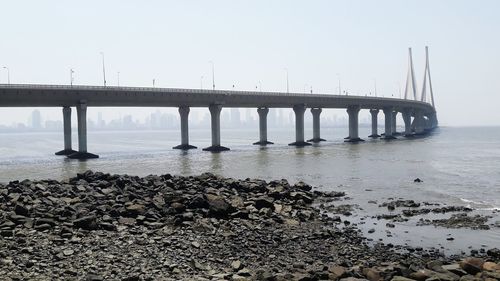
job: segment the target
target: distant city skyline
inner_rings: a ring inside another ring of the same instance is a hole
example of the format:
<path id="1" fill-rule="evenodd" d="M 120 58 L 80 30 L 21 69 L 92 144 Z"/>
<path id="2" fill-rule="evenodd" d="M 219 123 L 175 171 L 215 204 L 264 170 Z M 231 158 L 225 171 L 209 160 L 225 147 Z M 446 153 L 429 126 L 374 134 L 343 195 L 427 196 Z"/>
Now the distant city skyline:
<path id="1" fill-rule="evenodd" d="M 101 111 L 97 111 L 97 118 L 89 117 L 87 126 L 91 130 L 152 130 L 179 129 L 180 123 L 178 115 L 160 110 L 156 110 L 144 118 L 137 118 L 132 114 L 126 114 L 117 118 L 104 119 Z M 49 118 L 43 115 L 39 109 L 34 109 L 23 121 L 15 122 L 5 125 L 0 125 L 0 132 L 35 131 L 61 131 L 63 127 L 62 120 Z M 258 126 L 258 117 L 254 115 L 252 109 L 225 108 L 222 113 L 221 124 L 223 128 L 236 129 L 243 129 L 247 128 L 256 130 Z M 273 108 L 269 110 L 268 119 L 268 127 L 273 128 L 293 128 L 295 124 L 295 117 L 292 110 L 280 108 Z M 190 117 L 190 127 L 193 129 L 210 129 L 210 116 L 208 111 L 203 114 L 199 112 L 192 113 Z M 347 117 L 334 114 L 327 116 L 323 116 L 321 127 L 346 127 L 348 123 Z M 366 117 L 359 120 L 361 125 L 370 125 L 371 120 Z M 306 113 L 305 118 L 306 125 L 312 124 L 312 116 Z M 73 113 L 73 127 L 77 128 L 76 117 Z M 402 120 L 398 120 L 400 125 L 402 125 Z"/>

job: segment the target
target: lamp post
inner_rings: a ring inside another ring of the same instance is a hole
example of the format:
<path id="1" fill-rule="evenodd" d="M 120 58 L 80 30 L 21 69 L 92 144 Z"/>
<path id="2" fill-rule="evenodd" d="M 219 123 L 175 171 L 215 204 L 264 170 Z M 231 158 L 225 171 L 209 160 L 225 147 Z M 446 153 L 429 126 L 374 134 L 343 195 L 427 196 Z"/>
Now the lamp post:
<path id="1" fill-rule="evenodd" d="M 103 83 L 105 87 L 106 85 L 106 77 L 105 66 L 105 62 L 104 53 L 102 52 L 100 52 L 102 58 L 102 62 L 103 76 Z"/>
<path id="2" fill-rule="evenodd" d="M 10 71 L 8 67 L 4 66 L 3 68 L 7 70 L 7 79 L 9 85 L 10 83 Z"/>
<path id="3" fill-rule="evenodd" d="M 71 67 L 70 72 L 70 85 L 71 87 L 73 86 L 74 76 L 73 78 L 74 71 Z"/>
<path id="4" fill-rule="evenodd" d="M 341 95 L 341 84 L 340 75 L 339 73 L 335 74 L 337 75 L 338 81 L 338 95 Z"/>
<path id="5" fill-rule="evenodd" d="M 119 88 L 120 84 L 120 73 L 118 70 L 117 75 L 117 85 Z"/>
<path id="6" fill-rule="evenodd" d="M 215 90 L 215 80 L 214 67 L 214 63 L 213 61 L 209 61 L 210 65 L 211 63 L 212 69 L 212 82 L 213 90 Z"/>
<path id="7" fill-rule="evenodd" d="M 286 73 L 286 92 L 289 93 L 289 73 L 287 68 L 284 69 Z"/>
<path id="8" fill-rule="evenodd" d="M 204 76 L 202 75 L 200 78 L 200 89 L 203 90 L 203 80 Z"/>
<path id="9" fill-rule="evenodd" d="M 376 78 L 374 78 L 374 92 L 376 98 L 377 96 L 377 87 Z"/>

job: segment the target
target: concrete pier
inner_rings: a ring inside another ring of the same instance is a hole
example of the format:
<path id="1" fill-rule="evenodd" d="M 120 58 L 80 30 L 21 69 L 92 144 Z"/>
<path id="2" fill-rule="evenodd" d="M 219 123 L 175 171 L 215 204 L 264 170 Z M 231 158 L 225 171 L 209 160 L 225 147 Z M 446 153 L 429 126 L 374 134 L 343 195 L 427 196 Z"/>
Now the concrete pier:
<path id="1" fill-rule="evenodd" d="M 181 144 L 177 146 L 173 147 L 173 149 L 179 149 L 183 150 L 196 149 L 197 147 L 189 144 L 189 137 L 188 122 L 188 118 L 190 110 L 191 109 L 187 106 L 180 106 L 178 110 L 180 115 L 180 119 L 181 139 Z"/>
<path id="2" fill-rule="evenodd" d="M 416 110 L 414 116 L 415 116 L 413 122 L 412 126 L 413 126 L 415 134 L 417 135 L 421 135 L 425 133 L 425 120 L 422 111 L 418 110 Z"/>
<path id="3" fill-rule="evenodd" d="M 257 145 L 261 145 L 274 144 L 274 143 L 267 140 L 267 117 L 269 110 L 267 107 L 261 107 L 263 108 L 258 108 L 257 110 L 259 117 L 259 141 L 252 144 Z"/>
<path id="4" fill-rule="evenodd" d="M 412 111 L 410 108 L 406 108 L 404 109 L 403 110 L 402 115 L 405 126 L 404 136 L 406 137 L 410 137 L 413 136 L 412 132 L 411 123 L 411 119 Z"/>
<path id="5" fill-rule="evenodd" d="M 87 103 L 81 103 L 76 106 L 77 111 L 78 131 L 78 152 L 69 155 L 66 157 L 73 159 L 85 159 L 98 158 L 98 155 L 90 153 L 87 150 Z"/>
<path id="6" fill-rule="evenodd" d="M 432 130 L 433 129 L 435 128 L 438 127 L 438 121 L 436 112 L 434 112 L 430 114 L 429 117 L 431 121 Z"/>
<path id="7" fill-rule="evenodd" d="M 347 112 L 349 117 L 349 138 L 345 139 L 346 142 L 354 142 L 365 141 L 360 138 L 359 139 L 358 119 L 360 108 L 360 106 L 350 106 L 347 108 Z"/>
<path id="8" fill-rule="evenodd" d="M 388 140 L 392 139 L 396 139 L 393 134 L 394 133 L 393 130 L 394 126 L 393 125 L 394 118 L 393 117 L 394 113 L 394 109 L 391 107 L 387 108 L 385 108 L 383 109 L 385 120 L 385 131 L 384 136 L 383 138 Z"/>
<path id="9" fill-rule="evenodd" d="M 69 155 L 75 153 L 76 153 L 76 151 L 72 149 L 72 138 L 71 117 L 71 107 L 67 106 L 66 106 L 62 108 L 63 115 L 63 119 L 64 141 L 64 149 L 60 151 L 55 153 L 55 155 Z"/>
<path id="10" fill-rule="evenodd" d="M 316 143 L 318 142 L 325 141 L 327 140 L 321 138 L 320 135 L 320 115 L 322 111 L 322 109 L 320 108 L 311 108 L 311 112 L 313 117 L 313 138 L 309 140 L 307 141 Z"/>
<path id="11" fill-rule="evenodd" d="M 392 128 L 392 132 L 393 136 L 396 136 L 400 134 L 397 131 L 397 115 L 398 113 L 395 109 L 392 114 L 392 120 L 391 124 Z"/>
<path id="12" fill-rule="evenodd" d="M 211 115 L 211 129 L 212 145 L 209 147 L 203 148 L 204 151 L 208 151 L 215 152 L 226 151 L 230 149 L 228 148 L 220 145 L 220 113 L 222 109 L 222 105 L 218 104 L 213 104 L 209 106 L 209 110 Z"/>
<path id="13" fill-rule="evenodd" d="M 305 142 L 304 133 L 304 114 L 306 109 L 305 105 L 295 105 L 293 106 L 293 110 L 295 113 L 295 121 L 296 127 L 295 125 L 296 133 L 296 141 L 294 142 L 289 144 L 289 145 L 294 146 L 300 146 L 298 147 L 311 145 L 311 143 Z"/>
<path id="14" fill-rule="evenodd" d="M 429 131 L 432 130 L 433 126 L 432 128 L 432 122 L 429 116 L 424 116 L 424 129 L 425 131 Z"/>
<path id="15" fill-rule="evenodd" d="M 380 136 L 378 133 L 378 117 L 379 109 L 370 109 L 371 118 L 372 126 L 372 132 L 370 136 L 368 137 L 373 138 L 379 138 Z"/>

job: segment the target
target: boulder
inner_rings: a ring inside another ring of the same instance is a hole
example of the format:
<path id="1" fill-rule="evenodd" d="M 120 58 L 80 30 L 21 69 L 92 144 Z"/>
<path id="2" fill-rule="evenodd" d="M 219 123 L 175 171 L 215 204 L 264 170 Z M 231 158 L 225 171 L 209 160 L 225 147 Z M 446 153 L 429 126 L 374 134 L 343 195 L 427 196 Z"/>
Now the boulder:
<path id="1" fill-rule="evenodd" d="M 209 204 L 206 198 L 201 194 L 196 194 L 198 195 L 193 196 L 189 202 L 188 204 L 188 208 L 193 209 L 209 208 Z"/>
<path id="2" fill-rule="evenodd" d="M 137 217 L 136 216 L 145 214 L 146 210 L 145 206 L 141 204 L 133 204 L 126 207 L 126 215 L 133 217 Z"/>
<path id="3" fill-rule="evenodd" d="M 81 228 L 87 230 L 95 230 L 97 227 L 96 217 L 94 216 L 85 216 L 83 217 L 82 217 L 73 221 L 73 225 L 76 227 Z"/>
<path id="4" fill-rule="evenodd" d="M 373 268 L 365 268 L 364 270 L 363 268 L 363 273 L 366 277 L 368 280 L 373 281 L 380 281 L 384 279 L 380 276 L 380 272 L 377 270 Z"/>
<path id="5" fill-rule="evenodd" d="M 328 269 L 328 271 L 334 275 L 337 279 L 347 277 L 347 270 L 345 267 L 337 265 L 333 265 L 335 266 L 330 266 Z"/>
<path id="6" fill-rule="evenodd" d="M 459 281 L 477 281 L 481 280 L 481 279 L 471 275 L 465 275 L 461 277 Z"/>
<path id="7" fill-rule="evenodd" d="M 496 263 L 492 262 L 486 262 L 482 265 L 482 269 L 488 271 L 495 271 L 498 267 L 498 265 Z"/>
<path id="8" fill-rule="evenodd" d="M 21 204 L 16 204 L 15 208 L 14 210 L 17 215 L 21 215 L 27 217 L 29 216 L 30 210 L 29 208 Z"/>
<path id="9" fill-rule="evenodd" d="M 231 268 L 235 271 L 237 271 L 241 269 L 242 268 L 242 264 L 240 260 L 236 260 L 232 262 L 231 263 Z"/>
<path id="10" fill-rule="evenodd" d="M 300 181 L 294 185 L 293 188 L 294 188 L 304 191 L 310 191 L 312 190 L 312 186 L 309 185 L 301 181 Z"/>
<path id="11" fill-rule="evenodd" d="M 232 211 L 232 206 L 225 201 L 224 198 L 216 195 L 211 194 L 207 194 L 206 197 L 209 209 L 209 215 L 212 216 L 216 217 L 225 218 L 229 216 L 229 215 Z"/>
<path id="12" fill-rule="evenodd" d="M 369 281 L 369 280 L 361 278 L 349 277 L 345 278 L 342 278 L 338 281 Z"/>
<path id="13" fill-rule="evenodd" d="M 482 265 L 484 264 L 484 260 L 480 258 L 476 258 L 472 257 L 473 258 L 467 258 L 460 262 L 460 267 L 468 273 L 474 275 L 482 270 Z"/>
<path id="14" fill-rule="evenodd" d="M 390 280 L 393 281 L 414 281 L 414 279 L 407 278 L 402 276 L 395 276 Z"/>
<path id="15" fill-rule="evenodd" d="M 491 248 L 493 249 L 490 249 L 486 252 L 488 256 L 492 257 L 496 259 L 500 259 L 500 249 L 496 248 Z"/>
<path id="16" fill-rule="evenodd" d="M 274 210 L 274 206 L 273 201 L 274 201 L 271 197 L 263 196 L 256 199 L 254 204 L 255 208 L 260 209 L 264 208 L 268 208 L 272 210 Z"/>

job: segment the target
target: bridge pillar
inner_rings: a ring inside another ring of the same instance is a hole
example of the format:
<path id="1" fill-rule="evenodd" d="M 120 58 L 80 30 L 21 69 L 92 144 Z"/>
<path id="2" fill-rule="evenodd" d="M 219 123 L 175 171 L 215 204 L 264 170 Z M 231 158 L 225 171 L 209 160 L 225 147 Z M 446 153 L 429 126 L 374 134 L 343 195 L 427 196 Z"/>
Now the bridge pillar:
<path id="1" fill-rule="evenodd" d="M 412 113 L 410 108 L 406 108 L 404 109 L 403 110 L 402 115 L 405 126 L 405 130 L 404 135 L 406 137 L 410 137 L 412 136 L 411 119 L 411 113 Z"/>
<path id="2" fill-rule="evenodd" d="M 228 148 L 220 145 L 220 113 L 222 109 L 222 105 L 218 104 L 213 104 L 209 106 L 209 110 L 211 115 L 211 131 L 212 145 L 209 147 L 203 148 L 204 151 L 208 151 L 215 152 L 226 151 L 230 149 Z"/>
<path id="3" fill-rule="evenodd" d="M 87 103 L 79 103 L 76 107 L 77 111 L 78 131 L 78 148 L 79 146 L 78 152 L 69 155 L 66 157 L 73 159 L 83 159 L 98 158 L 98 155 L 87 152 Z"/>
<path id="4" fill-rule="evenodd" d="M 379 109 L 370 109 L 372 125 L 372 132 L 370 136 L 369 137 L 373 138 L 377 138 L 381 136 L 378 133 L 378 117 Z"/>
<path id="5" fill-rule="evenodd" d="M 392 123 L 391 121 L 392 131 L 391 129 L 393 136 L 394 136 L 398 135 L 397 128 L 397 116 L 398 112 L 394 110 L 392 114 Z"/>
<path id="6" fill-rule="evenodd" d="M 427 131 L 432 130 L 432 124 L 431 117 L 429 116 L 424 116 L 424 122 L 425 120 L 424 125 L 425 123 L 424 128 Z"/>
<path id="7" fill-rule="evenodd" d="M 60 151 L 55 153 L 55 155 L 69 155 L 75 153 L 76 151 L 72 149 L 72 135 L 71 124 L 71 107 L 67 106 L 64 106 L 62 110 L 63 114 L 63 119 L 64 141 L 64 149 Z"/>
<path id="8" fill-rule="evenodd" d="M 262 145 L 273 144 L 273 142 L 268 141 L 267 138 L 267 117 L 269 110 L 267 107 L 261 107 L 263 108 L 258 108 L 257 110 L 259 117 L 259 141 L 252 144 L 257 145 Z"/>
<path id="9" fill-rule="evenodd" d="M 307 141 L 316 143 L 318 142 L 325 141 L 327 140 L 321 138 L 320 135 L 320 115 L 322 111 L 322 109 L 320 108 L 311 108 L 311 112 L 313 117 L 313 138 L 309 140 Z"/>
<path id="10" fill-rule="evenodd" d="M 365 141 L 360 138 L 359 139 L 358 119 L 360 108 L 360 106 L 350 106 L 347 108 L 347 112 L 349 117 L 349 137 L 344 141 L 349 142 L 354 142 Z"/>
<path id="11" fill-rule="evenodd" d="M 430 118 L 432 125 L 432 129 L 436 128 L 438 125 L 437 115 L 436 112 L 432 112 L 434 113 L 430 114 L 429 118 Z"/>
<path id="12" fill-rule="evenodd" d="M 383 110 L 385 118 L 385 132 L 384 139 L 396 139 L 393 134 L 393 124 L 392 124 L 394 120 L 393 117 L 394 113 L 394 109 L 391 107 L 387 108 L 384 108 Z"/>
<path id="13" fill-rule="evenodd" d="M 421 110 L 417 110 L 415 113 L 413 124 L 412 124 L 414 128 L 415 134 L 419 135 L 424 134 L 425 130 L 425 121 L 424 116 Z"/>
<path id="14" fill-rule="evenodd" d="M 305 105 L 296 105 L 292 107 L 295 114 L 295 119 L 296 127 L 295 125 L 296 133 L 296 141 L 292 143 L 288 145 L 295 146 L 299 146 L 299 147 L 311 145 L 310 143 L 306 142 L 305 143 L 304 134 L 304 114 L 306 109 Z"/>
<path id="15" fill-rule="evenodd" d="M 189 137 L 188 122 L 188 118 L 190 110 L 191 109 L 187 106 L 180 106 L 178 110 L 180 115 L 180 119 L 181 139 L 181 144 L 177 146 L 173 147 L 173 149 L 179 149 L 183 150 L 196 149 L 197 147 L 189 144 Z"/>

